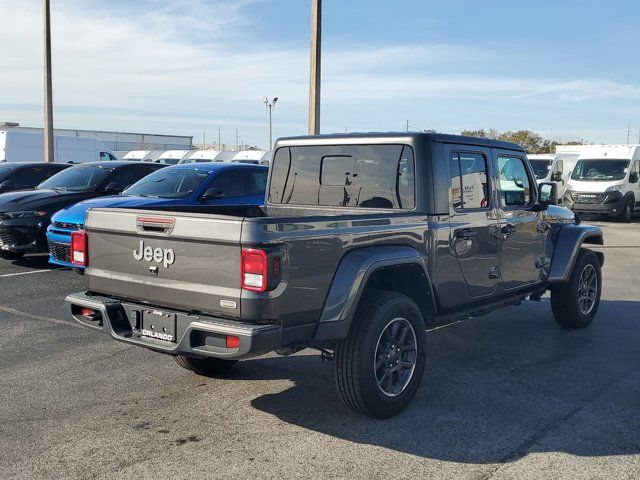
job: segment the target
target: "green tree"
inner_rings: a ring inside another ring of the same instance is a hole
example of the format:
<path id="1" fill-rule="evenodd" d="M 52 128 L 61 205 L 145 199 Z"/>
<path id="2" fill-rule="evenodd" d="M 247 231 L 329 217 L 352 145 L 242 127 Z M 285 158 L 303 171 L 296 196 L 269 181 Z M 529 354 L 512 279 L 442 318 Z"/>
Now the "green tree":
<path id="1" fill-rule="evenodd" d="M 524 148 L 526 152 L 531 154 L 542 153 L 553 153 L 556 146 L 560 144 L 555 141 L 543 138 L 538 134 L 532 131 L 527 130 L 509 131 L 500 132 L 494 129 L 485 130 L 480 128 L 479 130 L 462 130 L 461 135 L 474 137 L 487 138 L 509 142 L 517 144 Z M 568 144 L 580 144 L 580 142 L 568 142 Z"/>

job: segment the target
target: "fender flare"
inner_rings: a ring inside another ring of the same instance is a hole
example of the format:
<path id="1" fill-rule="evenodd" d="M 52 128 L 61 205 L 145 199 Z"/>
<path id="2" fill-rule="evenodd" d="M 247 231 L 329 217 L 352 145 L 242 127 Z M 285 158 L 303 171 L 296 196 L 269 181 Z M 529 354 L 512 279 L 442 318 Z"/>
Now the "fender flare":
<path id="1" fill-rule="evenodd" d="M 581 247 L 585 244 L 603 245 L 603 235 L 602 231 L 599 227 L 584 225 L 566 225 L 559 229 L 556 240 L 554 252 L 549 271 L 548 280 L 549 284 L 567 282 L 570 277 Z M 604 264 L 604 256 L 601 252 L 596 252 L 600 260 L 601 264 Z"/>
<path id="2" fill-rule="evenodd" d="M 348 333 L 358 305 L 370 276 L 376 271 L 382 268 L 404 265 L 416 265 L 423 270 L 428 286 L 431 305 L 435 309 L 435 299 L 432 286 L 424 260 L 418 251 L 408 246 L 378 246 L 362 248 L 350 251 L 341 259 L 331 284 L 313 340 L 329 340 L 345 338 Z"/>

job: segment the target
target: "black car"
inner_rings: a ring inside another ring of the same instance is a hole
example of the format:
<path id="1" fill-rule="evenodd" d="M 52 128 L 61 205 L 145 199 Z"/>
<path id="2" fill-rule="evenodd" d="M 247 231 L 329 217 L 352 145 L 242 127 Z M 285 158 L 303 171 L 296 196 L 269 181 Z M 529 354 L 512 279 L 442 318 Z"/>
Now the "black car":
<path id="1" fill-rule="evenodd" d="M 56 211 L 80 201 L 102 196 L 119 194 L 125 188 L 151 173 L 167 165 L 152 163 L 107 161 L 109 162 L 93 162 L 70 167 L 52 176 L 34 189 L 17 191 L 0 194 L 0 258 L 15 259 L 22 257 L 27 252 L 47 252 L 46 231 L 51 217 Z"/>
<path id="2" fill-rule="evenodd" d="M 7 163 L 0 163 L 0 193 L 4 193 L 9 191 L 27 189 L 32 189 L 45 180 L 65 169 L 72 165 L 61 163 L 27 162 L 9 162 Z"/>

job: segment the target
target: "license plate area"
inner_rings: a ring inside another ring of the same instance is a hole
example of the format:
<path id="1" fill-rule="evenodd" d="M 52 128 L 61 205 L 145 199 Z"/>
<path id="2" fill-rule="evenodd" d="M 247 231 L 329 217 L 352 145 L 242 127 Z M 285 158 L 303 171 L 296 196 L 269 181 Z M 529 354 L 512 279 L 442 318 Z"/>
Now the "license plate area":
<path id="1" fill-rule="evenodd" d="M 140 336 L 168 342 L 176 342 L 176 314 L 155 309 L 142 309 L 142 323 L 140 331 Z"/>

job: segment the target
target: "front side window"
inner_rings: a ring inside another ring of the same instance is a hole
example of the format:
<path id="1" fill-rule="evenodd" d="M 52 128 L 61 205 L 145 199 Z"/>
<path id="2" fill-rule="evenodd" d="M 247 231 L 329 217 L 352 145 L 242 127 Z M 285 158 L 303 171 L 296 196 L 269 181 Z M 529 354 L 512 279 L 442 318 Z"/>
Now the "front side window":
<path id="1" fill-rule="evenodd" d="M 450 201 L 452 208 L 459 210 L 464 209 L 475 209 L 486 208 L 488 205 L 488 184 L 487 165 L 485 156 L 477 153 L 457 152 L 452 152 L 450 156 L 450 172 L 451 176 L 450 195 Z"/>
<path id="2" fill-rule="evenodd" d="M 415 173 L 413 150 L 409 146 L 397 145 L 355 145 L 351 146 L 310 146 L 282 148 L 277 151 L 272 164 L 271 182 L 269 192 L 269 202 L 277 204 L 363 208 L 384 208 L 411 209 L 415 207 L 414 179 Z"/>
<path id="3" fill-rule="evenodd" d="M 523 159 L 518 157 L 504 156 L 498 157 L 499 186 L 502 206 L 509 207 L 525 206 L 530 204 L 532 200 L 531 193 L 531 185 Z"/>
<path id="4" fill-rule="evenodd" d="M 107 152 L 100 152 L 99 157 L 101 162 L 102 161 L 113 161 L 117 160 L 113 155 Z"/>
<path id="5" fill-rule="evenodd" d="M 571 175 L 571 180 L 590 181 L 609 181 L 622 180 L 625 178 L 629 168 L 630 160 L 588 159 L 584 159 L 578 161 Z"/>
<path id="6" fill-rule="evenodd" d="M 139 196 L 160 198 L 175 199 L 189 198 L 203 183 L 208 177 L 210 172 L 195 168 L 191 169 L 167 167 L 159 170 L 143 178 L 122 193 L 123 195 L 130 196 Z"/>
<path id="7" fill-rule="evenodd" d="M 530 160 L 536 179 L 540 180 L 546 178 L 548 174 L 552 164 L 551 160 L 540 160 L 536 159 L 534 160 Z"/>
<path id="8" fill-rule="evenodd" d="M 113 169 L 101 166 L 75 166 L 64 170 L 51 177 L 39 185 L 37 189 L 49 189 L 80 192 L 93 190 L 99 185 L 112 173 Z"/>

